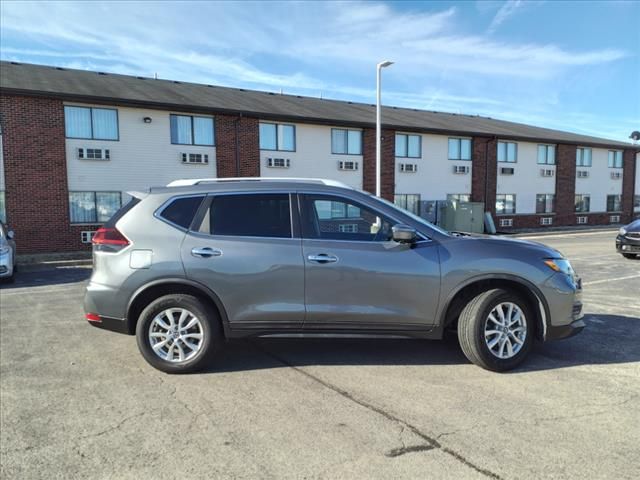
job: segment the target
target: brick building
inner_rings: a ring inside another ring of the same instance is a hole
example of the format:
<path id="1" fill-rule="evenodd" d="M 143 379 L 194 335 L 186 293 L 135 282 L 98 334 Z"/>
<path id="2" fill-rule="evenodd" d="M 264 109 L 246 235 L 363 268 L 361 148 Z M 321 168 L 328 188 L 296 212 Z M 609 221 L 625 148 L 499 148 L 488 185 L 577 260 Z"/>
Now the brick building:
<path id="1" fill-rule="evenodd" d="M 326 177 L 372 192 L 375 188 L 375 106 L 363 104 L 172 81 L 7 62 L 0 63 L 0 217 L 5 218 L 17 232 L 20 253 L 71 251 L 87 248 L 91 233 L 127 199 L 126 192 L 165 184 L 179 178 L 250 176 Z M 483 201 L 500 229 L 555 225 L 626 223 L 640 212 L 640 149 L 626 143 L 475 116 L 390 107 L 383 108 L 382 157 L 382 190 L 385 197 L 415 212 L 424 200 Z"/>

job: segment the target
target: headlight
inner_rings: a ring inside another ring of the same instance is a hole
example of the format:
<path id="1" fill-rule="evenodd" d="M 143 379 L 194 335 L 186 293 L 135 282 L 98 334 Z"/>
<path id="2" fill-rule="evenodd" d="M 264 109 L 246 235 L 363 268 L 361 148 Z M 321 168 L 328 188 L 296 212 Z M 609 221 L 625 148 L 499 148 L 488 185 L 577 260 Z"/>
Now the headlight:
<path id="1" fill-rule="evenodd" d="M 562 258 L 562 259 L 555 258 L 553 259 L 547 259 L 543 262 L 554 271 L 563 273 L 570 276 L 574 276 L 574 271 L 570 263 L 567 259 Z"/>
<path id="2" fill-rule="evenodd" d="M 624 228 L 626 227 L 621 227 L 619 230 L 619 235 L 625 235 L 627 232 L 628 231 Z"/>

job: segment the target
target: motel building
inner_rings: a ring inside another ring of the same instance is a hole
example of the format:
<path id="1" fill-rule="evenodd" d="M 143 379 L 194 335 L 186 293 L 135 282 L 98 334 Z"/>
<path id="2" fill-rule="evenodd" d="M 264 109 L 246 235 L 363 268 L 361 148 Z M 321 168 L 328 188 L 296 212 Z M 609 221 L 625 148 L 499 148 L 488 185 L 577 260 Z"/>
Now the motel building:
<path id="1" fill-rule="evenodd" d="M 212 177 L 316 177 L 337 180 L 360 190 L 375 191 L 375 105 L 172 81 L 10 62 L 0 63 L 0 216 L 15 230 L 19 253 L 69 252 L 89 248 L 92 233 L 128 200 L 126 192 L 164 185 L 176 179 Z M 640 215 L 640 147 L 615 141 L 482 117 L 385 106 L 382 113 L 382 196 L 418 214 L 425 201 L 449 200 L 480 202 L 492 214 L 497 230 L 557 226 L 623 224 Z"/>

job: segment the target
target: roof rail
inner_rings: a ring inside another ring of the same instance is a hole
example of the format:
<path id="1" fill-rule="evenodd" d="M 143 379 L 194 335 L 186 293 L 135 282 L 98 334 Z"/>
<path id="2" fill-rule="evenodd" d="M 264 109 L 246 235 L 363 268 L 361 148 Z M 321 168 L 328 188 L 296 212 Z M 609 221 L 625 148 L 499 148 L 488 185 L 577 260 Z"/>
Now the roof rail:
<path id="1" fill-rule="evenodd" d="M 329 186 L 339 187 L 352 189 L 353 188 L 341 182 L 329 179 L 311 178 L 279 177 L 230 177 L 228 178 L 209 178 L 187 179 L 181 179 L 175 180 L 166 185 L 168 187 L 191 186 L 209 183 L 222 183 L 229 182 L 252 181 L 256 182 L 265 181 L 297 182 L 310 183 L 320 183 Z"/>

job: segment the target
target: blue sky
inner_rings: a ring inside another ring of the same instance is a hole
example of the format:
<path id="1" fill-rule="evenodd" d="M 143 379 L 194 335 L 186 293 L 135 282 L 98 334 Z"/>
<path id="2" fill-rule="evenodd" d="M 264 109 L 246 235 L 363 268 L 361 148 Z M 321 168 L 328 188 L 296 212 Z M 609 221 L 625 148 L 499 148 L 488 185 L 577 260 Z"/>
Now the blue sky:
<path id="1" fill-rule="evenodd" d="M 383 103 L 392 105 L 480 115 L 626 141 L 631 131 L 640 129 L 640 2 L 517 1 L 451 2 L 192 2 L 32 2 L 3 0 L 0 4 L 0 53 L 1 59 L 121 73 L 198 82 L 373 103 L 375 99 L 375 63 L 386 58 L 397 63 L 384 71 Z"/>

